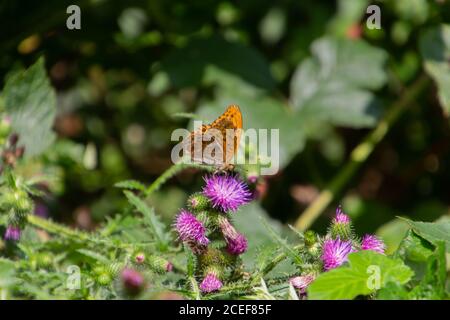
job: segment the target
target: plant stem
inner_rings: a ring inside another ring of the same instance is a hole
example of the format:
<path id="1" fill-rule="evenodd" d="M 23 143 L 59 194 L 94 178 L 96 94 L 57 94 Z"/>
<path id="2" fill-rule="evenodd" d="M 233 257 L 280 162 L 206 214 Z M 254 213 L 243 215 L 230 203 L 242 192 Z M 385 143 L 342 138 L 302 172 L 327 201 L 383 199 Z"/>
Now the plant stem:
<path id="1" fill-rule="evenodd" d="M 44 219 L 32 214 L 28 214 L 27 219 L 28 223 L 34 226 L 44 230 L 53 234 L 64 236 L 77 240 L 89 240 L 89 234 L 81 231 L 75 230 L 54 222 L 50 220 Z"/>
<path id="2" fill-rule="evenodd" d="M 429 79 L 426 75 L 422 75 L 409 87 L 404 90 L 400 98 L 389 108 L 385 116 L 377 125 L 350 154 L 350 161 L 344 167 L 331 181 L 319 195 L 298 218 L 294 225 L 296 229 L 303 231 L 310 227 L 313 223 L 340 192 L 370 155 L 379 142 L 383 139 L 399 117 L 406 109 L 407 106 L 414 102 L 421 92 L 426 88 L 429 83 Z"/>
<path id="3" fill-rule="evenodd" d="M 211 166 L 192 163 L 178 163 L 173 165 L 169 168 L 162 174 L 145 190 L 144 195 L 148 196 L 159 189 L 167 180 L 176 175 L 180 172 L 188 168 L 193 168 L 210 171 L 216 170 Z"/>

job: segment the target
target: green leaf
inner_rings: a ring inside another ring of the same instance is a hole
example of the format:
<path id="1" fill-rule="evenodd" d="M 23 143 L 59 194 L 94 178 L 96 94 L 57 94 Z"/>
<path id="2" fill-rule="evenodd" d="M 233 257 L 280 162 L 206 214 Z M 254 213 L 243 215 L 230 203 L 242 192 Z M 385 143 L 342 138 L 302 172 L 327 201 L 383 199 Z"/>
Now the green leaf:
<path id="1" fill-rule="evenodd" d="M 437 84 L 439 101 L 447 116 L 450 114 L 450 66 L 449 62 L 450 58 L 450 25 L 446 24 L 442 24 L 441 26 L 435 27 L 429 29 L 421 35 L 419 44 L 421 53 L 424 59 L 424 68 Z"/>
<path id="2" fill-rule="evenodd" d="M 296 264 L 300 266 L 302 264 L 302 260 L 303 260 L 299 254 L 288 244 L 286 240 L 281 238 L 267 222 L 262 217 L 260 218 L 264 226 L 267 230 L 269 234 L 275 242 L 279 244 L 282 249 L 295 263 Z"/>
<path id="3" fill-rule="evenodd" d="M 425 239 L 436 245 L 438 242 L 443 241 L 445 242 L 447 252 L 450 252 L 450 220 L 446 220 L 432 223 L 428 222 L 424 222 L 412 221 L 405 218 L 400 218 L 407 222 L 416 233 Z"/>
<path id="4" fill-rule="evenodd" d="M 165 231 L 165 226 L 159 219 L 156 215 L 153 209 L 148 206 L 145 202 L 131 192 L 129 191 L 123 191 L 129 201 L 137 210 L 143 214 L 144 218 L 144 223 L 148 225 L 156 239 L 160 247 L 160 250 L 164 250 L 168 245 L 170 239 L 168 235 Z"/>
<path id="5" fill-rule="evenodd" d="M 299 65 L 292 78 L 290 86 L 290 99 L 294 108 L 300 111 L 301 117 L 313 121 L 325 121 L 337 125 L 353 127 L 369 127 L 375 125 L 379 113 L 374 96 L 369 90 L 375 90 L 381 88 L 387 79 L 383 66 L 387 57 L 385 52 L 369 45 L 363 41 L 355 41 L 326 37 L 315 41 L 312 46 L 313 57 L 306 59 Z"/>
<path id="6" fill-rule="evenodd" d="M 93 259 L 99 262 L 106 264 L 110 263 L 110 260 L 104 256 L 98 253 L 91 250 L 85 249 L 78 249 L 77 252 L 83 255 Z"/>
<path id="7" fill-rule="evenodd" d="M 398 292 L 397 288 L 392 293 L 380 292 L 382 296 L 399 294 L 399 298 L 414 299 L 443 299 L 445 296 L 446 272 L 446 264 L 445 245 L 444 241 L 436 241 L 435 245 L 418 235 L 412 230 L 410 230 L 399 246 L 396 255 L 400 258 L 414 271 L 415 275 L 408 286 L 413 288 L 407 293 L 407 297 L 403 297 L 404 290 Z"/>
<path id="8" fill-rule="evenodd" d="M 13 261 L 2 258 L 0 258 L 0 289 L 4 288 L 9 286 L 15 282 L 15 277 L 14 279 L 15 273 L 15 268 L 14 263 Z"/>
<path id="9" fill-rule="evenodd" d="M 135 190 L 144 191 L 145 191 L 146 188 L 147 187 L 138 181 L 134 180 L 126 180 L 116 183 L 114 186 L 118 188 Z"/>
<path id="10" fill-rule="evenodd" d="M 352 299 L 360 295 L 368 295 L 375 292 L 376 282 L 371 281 L 376 278 L 378 267 L 379 273 L 379 289 L 384 287 L 390 282 L 404 284 L 409 281 L 414 272 L 399 259 L 394 259 L 372 251 L 367 250 L 349 254 L 349 264 L 321 274 L 308 288 L 308 297 L 311 299 Z M 375 288 L 371 287 L 375 283 Z"/>
<path id="11" fill-rule="evenodd" d="M 186 47 L 178 49 L 167 56 L 163 61 L 163 68 L 168 74 L 172 84 L 176 87 L 180 88 L 190 86 L 198 86 L 204 79 L 207 68 L 212 66 L 238 76 L 247 82 L 264 89 L 271 89 L 276 85 L 271 75 L 268 63 L 264 59 L 258 52 L 239 43 L 229 42 L 219 37 L 212 37 L 205 39 L 196 39 L 188 43 Z"/>
<path id="12" fill-rule="evenodd" d="M 25 156 L 32 156 L 40 154 L 52 144 L 55 138 L 55 135 L 52 129 L 56 113 L 56 95 L 47 77 L 43 58 L 40 58 L 35 64 L 25 71 L 14 74 L 7 79 L 4 90 L 5 105 L 7 114 L 11 117 L 13 131 L 20 135 L 18 145 L 25 145 Z"/>

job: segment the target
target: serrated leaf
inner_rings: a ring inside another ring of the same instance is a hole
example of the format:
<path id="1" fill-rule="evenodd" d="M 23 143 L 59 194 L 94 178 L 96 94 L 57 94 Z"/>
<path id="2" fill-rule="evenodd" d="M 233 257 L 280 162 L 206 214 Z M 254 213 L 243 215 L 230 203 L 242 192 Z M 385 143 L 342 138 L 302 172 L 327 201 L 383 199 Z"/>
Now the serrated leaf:
<path id="1" fill-rule="evenodd" d="M 91 258 L 99 262 L 106 264 L 110 263 L 110 260 L 104 256 L 97 252 L 87 249 L 78 249 L 77 252 L 83 255 Z"/>
<path id="2" fill-rule="evenodd" d="M 374 96 L 369 90 L 379 89 L 386 82 L 386 75 L 383 69 L 387 56 L 385 52 L 362 41 L 325 37 L 314 42 L 312 46 L 313 57 L 306 59 L 299 65 L 292 78 L 290 86 L 290 99 L 294 108 L 299 111 L 302 117 L 315 122 L 319 121 L 351 127 L 369 127 L 375 125 L 379 112 Z"/>
<path id="3" fill-rule="evenodd" d="M 446 245 L 446 251 L 450 253 L 450 220 L 446 220 L 437 222 L 429 223 L 431 222 L 424 222 L 414 221 L 404 218 L 400 218 L 405 221 L 406 221 L 417 234 L 434 244 L 436 244 L 441 241 L 444 241 Z"/>
<path id="4" fill-rule="evenodd" d="M 450 25 L 446 24 L 443 24 L 426 30 L 420 38 L 419 44 L 421 53 L 424 59 L 424 66 L 426 71 L 433 79 L 436 83 L 438 88 L 438 95 L 440 103 L 448 117 L 450 114 L 450 66 L 449 62 L 450 58 Z"/>
<path id="5" fill-rule="evenodd" d="M 146 188 L 147 187 L 140 182 L 135 180 L 126 180 L 116 183 L 114 186 L 118 188 L 135 190 L 144 191 L 145 191 Z"/>
<path id="6" fill-rule="evenodd" d="M 40 58 L 37 62 L 28 69 L 22 72 L 17 73 L 8 78 L 5 85 L 4 90 L 5 105 L 7 114 L 11 117 L 12 131 L 19 134 L 19 138 L 18 145 L 25 146 L 25 156 L 32 156 L 40 154 L 52 144 L 55 138 L 55 135 L 52 129 L 56 113 L 56 97 L 54 89 L 51 86 L 45 70 L 44 59 Z"/>
<path id="7" fill-rule="evenodd" d="M 309 299 L 329 300 L 333 299 L 352 299 L 360 295 L 368 295 L 376 291 L 376 284 L 379 279 L 379 289 L 384 287 L 390 282 L 404 284 L 410 280 L 414 272 L 399 259 L 394 259 L 372 251 L 366 250 L 349 254 L 349 264 L 321 274 L 316 279 L 307 289 Z"/>
<path id="8" fill-rule="evenodd" d="M 7 287 L 11 285 L 15 282 L 15 269 L 14 262 L 10 260 L 2 258 L 0 258 L 0 289 L 3 288 Z"/>
<path id="9" fill-rule="evenodd" d="M 270 235 L 275 242 L 279 244 L 283 251 L 292 259 L 295 264 L 300 265 L 302 264 L 302 259 L 300 255 L 288 244 L 286 240 L 281 238 L 261 216 L 260 218 L 264 226 L 268 231 Z"/>
<path id="10" fill-rule="evenodd" d="M 129 201 L 137 210 L 143 214 L 144 218 L 144 223 L 150 228 L 156 239 L 161 250 L 166 249 L 170 240 L 168 235 L 165 231 L 165 226 L 159 219 L 156 215 L 153 209 L 148 206 L 145 202 L 131 192 L 129 191 L 123 191 Z"/>

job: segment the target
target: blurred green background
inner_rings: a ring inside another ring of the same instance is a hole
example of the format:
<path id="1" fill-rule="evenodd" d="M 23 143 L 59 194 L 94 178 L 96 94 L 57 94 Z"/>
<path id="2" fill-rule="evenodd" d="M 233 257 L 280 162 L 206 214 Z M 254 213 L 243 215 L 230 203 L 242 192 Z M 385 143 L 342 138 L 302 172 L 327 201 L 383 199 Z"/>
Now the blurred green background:
<path id="1" fill-rule="evenodd" d="M 183 113 L 195 113 L 205 120 L 211 121 L 231 103 L 240 104 L 243 114 L 245 128 L 280 128 L 280 172 L 260 183 L 261 204 L 254 204 L 238 216 L 250 226 L 257 215 L 268 215 L 284 223 L 292 223 L 348 161 L 350 153 L 411 84 L 423 73 L 424 56 L 429 47 L 423 37 L 427 30 L 450 20 L 449 1 L 403 0 L 369 1 L 362 0 L 322 1 L 181 1 L 148 0 L 144 1 L 7 1 L 1 1 L 0 68 L 2 87 L 10 74 L 35 62 L 39 57 L 44 56 L 48 74 L 57 93 L 57 114 L 54 127 L 58 137 L 42 156 L 25 162 L 20 168 L 24 172 L 44 172 L 54 178 L 44 186 L 48 196 L 38 200 L 39 213 L 80 228 L 91 230 L 124 207 L 125 201 L 121 191 L 112 185 L 120 180 L 135 179 L 148 184 L 170 166 L 171 131 L 189 126 L 189 119 L 178 116 Z M 378 231 L 393 248 L 407 227 L 394 216 L 408 216 L 415 220 L 432 221 L 449 214 L 450 148 L 450 123 L 436 85 L 430 85 L 408 108 L 355 176 L 349 179 L 334 203 L 312 226 L 317 231 L 324 231 L 336 205 L 340 204 L 354 220 L 358 233 Z M 192 170 L 184 172 L 172 180 L 149 200 L 169 223 L 190 192 L 198 190 L 201 185 L 201 173 Z M 68 30 L 66 7 L 76 3 L 81 9 L 81 30 Z M 368 30 L 366 8 L 370 3 L 381 7 L 381 29 Z"/>

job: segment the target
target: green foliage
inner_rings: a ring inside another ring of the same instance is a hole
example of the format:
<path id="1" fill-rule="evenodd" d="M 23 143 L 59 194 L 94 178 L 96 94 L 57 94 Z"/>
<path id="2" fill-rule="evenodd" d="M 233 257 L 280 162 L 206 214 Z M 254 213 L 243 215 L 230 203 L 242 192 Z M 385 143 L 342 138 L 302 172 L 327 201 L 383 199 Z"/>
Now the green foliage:
<path id="1" fill-rule="evenodd" d="M 331 38 L 324 38 L 315 41 L 312 46 L 313 57 L 304 60 L 296 70 L 292 78 L 290 86 L 291 92 L 290 96 L 294 109 L 300 110 L 301 118 L 321 123 L 328 122 L 338 125 L 354 127 L 366 127 L 373 126 L 376 122 L 379 111 L 376 105 L 374 95 L 368 91 L 378 89 L 386 82 L 386 75 L 383 69 L 387 56 L 385 52 L 369 45 L 363 41 L 355 41 Z"/>
<path id="2" fill-rule="evenodd" d="M 449 299 L 450 222 L 448 218 L 450 69 L 450 8 L 446 1 L 406 0 L 374 1 L 382 9 L 381 29 L 367 29 L 369 0 L 299 1 L 198 2 L 150 0 L 138 0 L 133 2 L 93 1 L 82 7 L 82 30 L 64 33 L 67 1 L 30 2 L 25 12 L 17 1 L 0 6 L 0 18 L 10 31 L 0 35 L 0 58 L 0 297 L 8 299 L 154 299 L 162 298 L 217 299 Z M 197 193 L 203 172 L 217 172 L 217 167 L 171 162 L 172 137 L 173 129 L 191 128 L 193 120 L 213 121 L 230 104 L 239 104 L 245 129 L 276 129 L 279 134 L 279 146 L 270 145 L 267 156 L 254 144 L 246 147 L 257 151 L 262 163 L 279 150 L 279 171 L 271 177 L 254 174 L 261 164 L 234 168 L 248 184 L 256 199 L 227 218 L 248 241 L 248 251 L 237 257 L 228 254 L 217 223 L 221 213 L 212 210 L 209 200 Z M 353 252 L 343 266 L 324 272 L 322 247 L 325 239 L 339 237 L 353 241 L 355 251 L 361 248 L 357 234 L 372 233 L 376 232 L 387 245 L 386 255 L 365 251 Z M 172 229 L 175 215 L 188 199 L 187 207 L 209 228 L 210 251 L 202 255 L 193 253 L 190 247 L 177 239 Z M 129 295 L 121 274 L 126 267 L 138 271 L 147 287 L 137 296 Z M 225 285 L 217 292 L 205 294 L 199 289 L 204 271 L 216 268 Z M 352 229 L 337 226 L 326 229 L 334 207 L 342 203 L 352 220 Z M 309 215 L 313 230 L 291 232 L 284 226 Z M 290 278 L 307 275 L 316 278 L 305 293 L 292 285 Z M 79 272 L 80 288 L 69 288 L 71 276 Z M 374 288 L 374 269 L 380 268 L 379 287 Z M 197 207 L 189 205 L 193 196 L 199 201 Z"/>
<path id="3" fill-rule="evenodd" d="M 353 299 L 360 295 L 368 295 L 375 292 L 376 285 L 376 281 L 379 281 L 379 288 L 383 288 L 389 283 L 403 284 L 408 283 L 414 272 L 399 259 L 392 259 L 381 254 L 370 251 L 362 251 L 349 254 L 349 265 L 338 268 L 322 274 L 312 283 L 308 289 L 308 294 L 310 299 Z M 378 274 L 380 278 L 377 280 L 373 280 Z"/>
<path id="4" fill-rule="evenodd" d="M 424 58 L 424 65 L 425 69 L 436 82 L 438 89 L 438 96 L 442 107 L 448 115 L 450 111 L 450 67 L 448 63 L 450 56 L 450 25 L 446 24 L 442 24 L 442 25 L 428 29 L 421 35 L 420 44 L 421 53 Z"/>
<path id="5" fill-rule="evenodd" d="M 47 149 L 54 141 L 55 137 L 52 128 L 56 113 L 56 95 L 47 77 L 43 58 L 40 58 L 35 64 L 25 71 L 17 72 L 9 77 L 6 81 L 3 94 L 6 112 L 11 117 L 12 123 L 12 130 L 19 135 L 19 145 L 25 146 L 25 154 L 28 156 L 38 155 Z"/>

